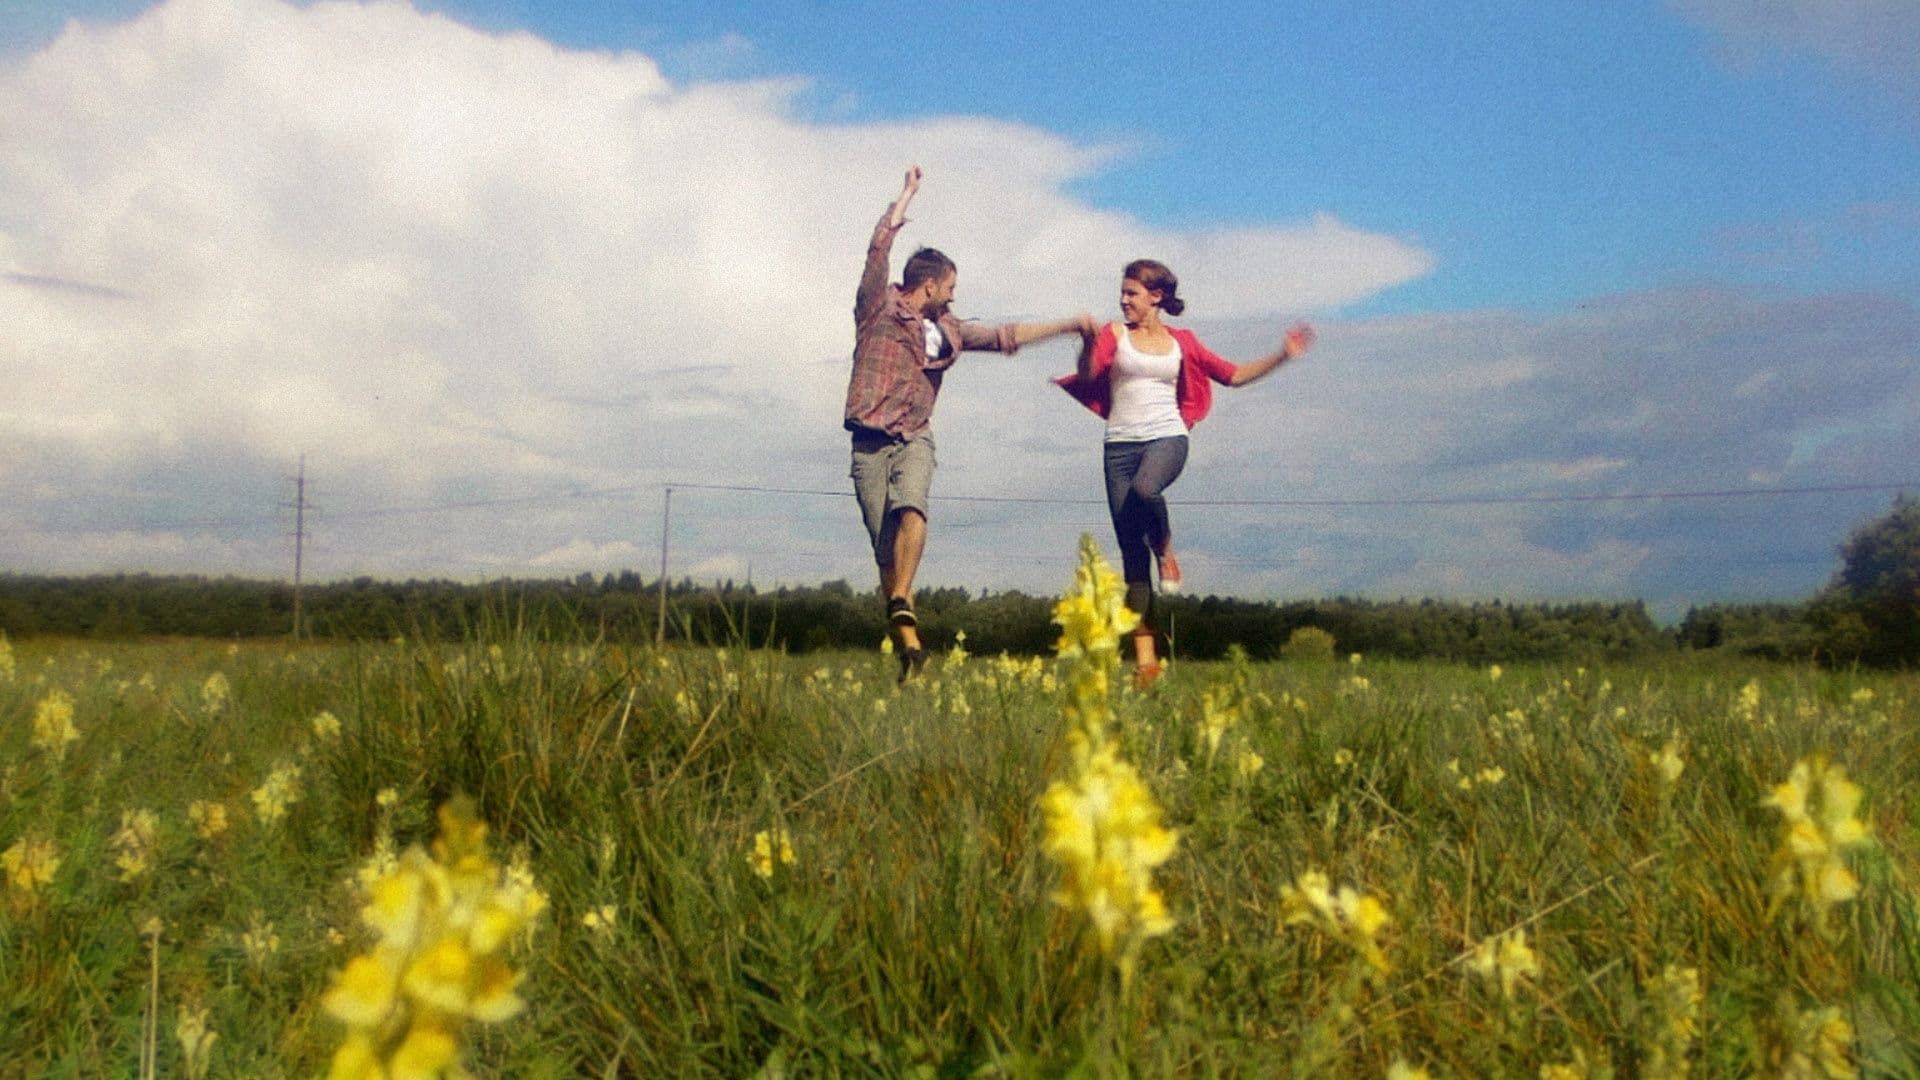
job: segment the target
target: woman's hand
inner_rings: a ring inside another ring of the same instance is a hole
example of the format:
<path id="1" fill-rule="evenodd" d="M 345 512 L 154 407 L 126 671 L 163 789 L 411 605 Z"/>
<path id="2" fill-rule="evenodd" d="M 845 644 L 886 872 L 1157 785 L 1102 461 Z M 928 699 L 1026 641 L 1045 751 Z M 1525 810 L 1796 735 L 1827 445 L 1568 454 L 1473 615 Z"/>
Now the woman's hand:
<path id="1" fill-rule="evenodd" d="M 1304 322 L 1296 324 L 1287 331 L 1282 350 L 1282 360 L 1297 358 L 1311 349 L 1317 338 L 1316 333 L 1310 325 Z"/>

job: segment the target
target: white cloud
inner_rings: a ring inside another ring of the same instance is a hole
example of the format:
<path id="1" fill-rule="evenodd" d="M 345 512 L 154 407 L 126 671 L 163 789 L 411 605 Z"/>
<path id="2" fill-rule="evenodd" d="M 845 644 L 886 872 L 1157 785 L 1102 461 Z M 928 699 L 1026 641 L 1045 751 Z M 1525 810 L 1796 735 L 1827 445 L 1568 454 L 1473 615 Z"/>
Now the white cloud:
<path id="1" fill-rule="evenodd" d="M 1425 272 L 1425 253 L 1323 217 L 1295 228 L 1233 229 L 1212 237 L 1156 231 L 1068 198 L 1062 186 L 1112 158 L 1031 128 L 966 116 L 866 126 L 811 124 L 792 115 L 793 81 L 672 85 L 648 56 L 564 51 L 527 34 L 490 36 L 398 1 L 291 5 L 273 0 L 171 0 L 120 26 L 74 25 L 51 46 L 0 71 L 0 206 L 0 354 L 15 377 L 0 414 L 0 440 L 25 454 L 83 460 L 108 477 L 165 463 L 183 442 L 224 442 L 232 453 L 288 462 L 302 452 L 369 502 L 430 498 L 454 487 L 762 472 L 772 463 L 813 454 L 817 433 L 835 430 L 850 336 L 850 296 L 867 234 L 911 156 L 930 173 L 904 244 L 940 241 L 966 266 L 966 309 L 986 315 L 1059 314 L 1105 301 L 1123 252 L 1188 251 L 1201 278 L 1215 242 L 1272 288 L 1270 295 L 1222 296 L 1221 312 L 1339 305 Z"/>
<path id="2" fill-rule="evenodd" d="M 585 572 L 608 572 L 643 565 L 647 554 L 634 544 L 626 541 L 598 542 L 582 539 L 575 539 L 565 544 L 534 556 L 528 560 L 528 566 L 542 571 Z"/>
<path id="3" fill-rule="evenodd" d="M 1291 223 L 1169 230 L 1069 196 L 1072 181 L 1125 163 L 1124 151 L 981 117 L 824 124 L 799 117 L 792 80 L 674 85 L 646 55 L 568 52 L 524 34 L 492 37 L 403 3 L 173 0 L 120 27 L 79 27 L 0 71 L 0 363 L 10 378 L 0 406 L 0 565 L 19 570 L 151 569 L 270 573 L 288 568 L 293 463 L 309 459 L 308 574 L 400 577 L 654 569 L 663 482 L 845 492 L 847 449 L 839 423 L 852 335 L 850 307 L 867 236 L 911 159 L 929 170 L 900 249 L 933 243 L 960 263 L 962 312 L 994 319 L 1111 311 L 1119 266 L 1146 254 L 1178 270 L 1196 329 L 1221 353 L 1246 360 L 1272 347 L 1285 320 L 1310 312 L 1324 324 L 1321 349 L 1267 382 L 1222 394 L 1174 498 L 1255 503 L 1180 510 L 1202 591 L 1437 591 L 1452 584 L 1608 595 L 1687 586 L 1661 538 L 1741 524 L 1658 507 L 1433 515 L 1337 500 L 1641 490 L 1896 472 L 1917 457 L 1912 310 L 1869 297 L 1790 298 L 1694 289 L 1615 298 L 1558 316 L 1485 312 L 1341 323 L 1339 308 L 1430 271 L 1433 259 L 1412 240 L 1364 232 L 1325 214 Z M 941 463 L 924 581 L 1051 591 L 1066 583 L 1077 533 L 1107 537 L 1095 420 L 1044 381 L 1073 363 L 1058 341 L 1006 358 L 970 355 L 947 380 L 937 420 Z M 775 582 L 873 578 L 849 498 L 690 489 L 674 499 L 674 573 Z M 1766 521 L 1796 552 L 1830 553 L 1834 520 L 1820 522 Z M 970 502 L 961 495 L 1035 497 L 1044 503 Z"/>
<path id="4" fill-rule="evenodd" d="M 1909 0 L 1671 0 L 1676 10 L 1720 33 L 1719 52 L 1725 63 L 1737 68 L 1755 67 L 1767 52 L 1808 53 L 1889 90 L 1909 104 L 1920 104 L 1920 7 Z"/>

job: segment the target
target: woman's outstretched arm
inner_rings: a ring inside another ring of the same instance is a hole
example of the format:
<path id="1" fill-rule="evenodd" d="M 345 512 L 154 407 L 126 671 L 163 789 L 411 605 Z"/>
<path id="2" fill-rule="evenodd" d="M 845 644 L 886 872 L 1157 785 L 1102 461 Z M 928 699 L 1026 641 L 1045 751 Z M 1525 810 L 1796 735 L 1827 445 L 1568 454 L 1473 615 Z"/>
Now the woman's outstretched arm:
<path id="1" fill-rule="evenodd" d="M 1280 350 L 1258 359 L 1236 366 L 1229 385 L 1237 387 L 1246 385 L 1267 375 L 1282 364 L 1303 354 L 1311 348 L 1317 336 L 1309 324 L 1301 322 L 1289 329 Z"/>

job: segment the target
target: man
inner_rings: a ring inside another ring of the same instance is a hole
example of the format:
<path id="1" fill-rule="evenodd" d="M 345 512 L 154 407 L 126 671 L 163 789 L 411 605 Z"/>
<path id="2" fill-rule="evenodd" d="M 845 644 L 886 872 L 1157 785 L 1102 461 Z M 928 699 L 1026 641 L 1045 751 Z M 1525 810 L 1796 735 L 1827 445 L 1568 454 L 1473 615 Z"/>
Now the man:
<path id="1" fill-rule="evenodd" d="M 1092 331 L 1094 324 L 1089 314 L 1055 322 L 985 325 L 957 320 L 949 310 L 958 280 L 954 263 L 939 251 L 923 248 L 906 261 L 899 286 L 887 284 L 891 246 L 923 175 L 917 164 L 907 171 L 902 191 L 873 230 L 855 305 L 857 336 L 843 425 L 852 433 L 852 480 L 872 546 L 903 683 L 926 663 L 912 603 L 912 585 L 925 546 L 928 497 L 936 457 L 929 424 L 943 375 L 963 350 L 991 350 L 1011 354 L 1024 344 L 1057 335 Z"/>

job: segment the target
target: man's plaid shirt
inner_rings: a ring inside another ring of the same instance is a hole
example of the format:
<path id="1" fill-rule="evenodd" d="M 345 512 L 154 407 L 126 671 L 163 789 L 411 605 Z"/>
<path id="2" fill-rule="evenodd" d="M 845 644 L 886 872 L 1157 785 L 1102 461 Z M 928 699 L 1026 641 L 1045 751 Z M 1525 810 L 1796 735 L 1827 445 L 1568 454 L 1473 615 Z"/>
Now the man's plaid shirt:
<path id="1" fill-rule="evenodd" d="M 963 350 L 1015 352 L 1014 324 L 986 325 L 958 320 L 947 312 L 937 322 L 943 343 L 938 357 L 929 357 L 921 314 L 904 303 L 899 289 L 887 282 L 891 246 L 899 228 L 891 224 L 891 206 L 874 229 L 856 298 L 855 313 L 857 337 L 845 410 L 845 426 L 849 431 L 874 430 L 906 441 L 927 432 L 943 375 Z"/>

